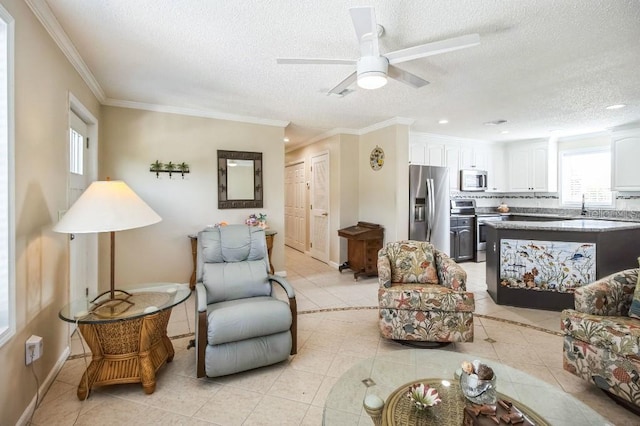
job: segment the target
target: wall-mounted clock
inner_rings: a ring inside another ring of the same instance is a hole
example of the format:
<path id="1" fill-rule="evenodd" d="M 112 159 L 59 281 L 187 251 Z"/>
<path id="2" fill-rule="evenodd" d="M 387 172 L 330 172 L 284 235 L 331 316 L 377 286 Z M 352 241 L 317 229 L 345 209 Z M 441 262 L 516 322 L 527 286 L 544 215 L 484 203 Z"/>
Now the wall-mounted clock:
<path id="1" fill-rule="evenodd" d="M 376 171 L 381 169 L 384 163 L 384 152 L 380 147 L 376 146 L 371 152 L 370 157 L 370 165 L 373 170 Z"/>

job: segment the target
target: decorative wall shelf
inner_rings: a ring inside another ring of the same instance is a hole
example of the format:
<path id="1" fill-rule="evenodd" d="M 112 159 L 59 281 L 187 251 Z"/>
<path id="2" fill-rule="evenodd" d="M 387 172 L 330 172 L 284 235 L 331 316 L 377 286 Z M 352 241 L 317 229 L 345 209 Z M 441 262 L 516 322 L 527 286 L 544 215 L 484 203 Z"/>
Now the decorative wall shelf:
<path id="1" fill-rule="evenodd" d="M 163 163 L 157 160 L 150 165 L 150 172 L 156 173 L 156 177 L 159 178 L 159 173 L 169 173 L 169 178 L 172 178 L 172 174 L 176 173 L 180 173 L 183 179 L 185 174 L 190 172 L 188 164 L 183 162 L 178 164 L 172 163 L 174 162 Z"/>

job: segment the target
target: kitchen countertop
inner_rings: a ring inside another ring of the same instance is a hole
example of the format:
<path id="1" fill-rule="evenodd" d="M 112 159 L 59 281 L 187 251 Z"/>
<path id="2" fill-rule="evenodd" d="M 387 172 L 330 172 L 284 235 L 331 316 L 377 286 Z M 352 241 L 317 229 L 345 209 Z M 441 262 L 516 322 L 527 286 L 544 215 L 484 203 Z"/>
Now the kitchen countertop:
<path id="1" fill-rule="evenodd" d="M 503 221 L 487 222 L 487 225 L 497 229 L 520 230 L 554 231 L 591 232 L 603 232 L 616 230 L 635 229 L 640 229 L 640 223 L 636 222 L 630 222 L 590 219 L 566 219 L 562 220 L 541 222 L 539 221 Z M 539 213 L 537 216 L 543 216 Z M 554 217 L 552 214 L 548 217 Z"/>

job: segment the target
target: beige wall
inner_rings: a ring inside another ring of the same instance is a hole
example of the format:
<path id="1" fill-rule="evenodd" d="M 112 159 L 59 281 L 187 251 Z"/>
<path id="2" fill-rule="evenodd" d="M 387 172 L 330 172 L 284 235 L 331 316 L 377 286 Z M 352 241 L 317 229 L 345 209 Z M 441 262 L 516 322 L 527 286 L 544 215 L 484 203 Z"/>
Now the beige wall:
<path id="1" fill-rule="evenodd" d="M 360 221 L 377 223 L 385 228 L 385 242 L 408 238 L 408 161 L 409 127 L 405 125 L 392 125 L 360 136 L 345 134 L 338 134 L 302 148 L 287 152 L 285 160 L 287 164 L 302 160 L 306 162 L 306 181 L 310 180 L 309 166 L 312 157 L 321 152 L 330 152 L 330 190 L 330 263 L 335 267 L 347 260 L 347 240 L 338 236 L 337 231 L 342 228 L 353 225 Z M 377 145 L 385 151 L 385 163 L 381 170 L 375 171 L 370 168 L 369 161 L 370 153 Z M 307 241 L 309 241 L 309 193 L 307 190 Z"/>
<path id="2" fill-rule="evenodd" d="M 338 203 L 340 191 L 339 190 L 339 165 L 340 135 L 333 136 L 296 150 L 285 153 L 285 163 L 288 164 L 304 161 L 305 165 L 305 181 L 311 182 L 311 174 L 310 170 L 312 157 L 326 153 L 329 155 L 329 170 L 330 180 L 329 187 L 330 207 L 329 211 L 330 243 L 329 258 L 330 262 L 336 262 L 339 257 L 337 246 L 334 235 L 337 231 L 339 213 Z M 305 239 L 306 243 L 305 250 L 309 252 L 310 230 L 310 190 L 308 187 L 305 194 L 305 212 L 306 234 Z"/>
<path id="3" fill-rule="evenodd" d="M 360 220 L 379 224 L 385 228 L 384 242 L 407 239 L 408 235 L 408 158 L 409 128 L 405 125 L 393 125 L 370 132 L 360 137 L 359 172 L 359 216 Z M 369 164 L 370 153 L 378 145 L 385 153 L 385 164 L 380 170 L 374 171 Z"/>
<path id="4" fill-rule="evenodd" d="M 27 6 L 23 0 L 0 0 L 2 4 L 15 19 L 15 208 L 16 242 L 15 247 L 16 269 L 16 334 L 0 350 L 0 425 L 14 425 L 34 399 L 36 385 L 30 367 L 25 366 L 25 340 L 33 334 L 44 337 L 44 356 L 33 365 L 42 385 L 67 346 L 68 325 L 57 318 L 58 312 L 68 300 L 67 235 L 53 233 L 51 229 L 59 211 L 65 210 L 67 202 L 67 139 L 69 90 L 98 118 L 100 105 Z"/>
<path id="5" fill-rule="evenodd" d="M 337 134 L 307 146 L 286 153 L 285 162 L 289 164 L 301 161 L 305 161 L 305 181 L 311 181 L 310 167 L 311 163 L 311 158 L 325 152 L 329 154 L 330 176 L 329 249 L 330 247 L 329 262 L 335 267 L 348 259 L 346 242 L 338 236 L 337 231 L 341 228 L 355 224 L 358 219 L 358 166 L 355 160 L 357 158 L 359 138 L 355 135 Z M 307 245 L 305 249 L 309 251 L 310 231 L 310 191 L 307 189 L 305 202 L 306 208 L 306 237 Z"/>
<path id="6" fill-rule="evenodd" d="M 278 232 L 274 242 L 272 262 L 276 271 L 284 271 L 284 128 L 123 108 L 104 106 L 102 110 L 100 164 L 100 179 L 110 178 L 123 180 L 163 218 L 162 222 L 145 228 L 116 233 L 116 285 L 133 287 L 155 282 L 188 282 L 192 269 L 191 251 L 188 236 L 209 225 L 224 221 L 231 223 L 242 223 L 252 213 L 266 213 L 269 226 Z M 218 210 L 217 205 L 217 153 L 219 149 L 224 150 L 262 152 L 264 172 L 264 208 Z M 156 178 L 156 174 L 149 171 L 149 165 L 157 160 L 161 162 L 188 163 L 191 171 L 182 179 L 178 172 L 171 178 L 165 173 Z M 101 283 L 108 283 L 109 271 L 108 258 L 103 256 L 100 271 Z M 100 240 L 101 253 L 109 249 L 106 236 Z"/>

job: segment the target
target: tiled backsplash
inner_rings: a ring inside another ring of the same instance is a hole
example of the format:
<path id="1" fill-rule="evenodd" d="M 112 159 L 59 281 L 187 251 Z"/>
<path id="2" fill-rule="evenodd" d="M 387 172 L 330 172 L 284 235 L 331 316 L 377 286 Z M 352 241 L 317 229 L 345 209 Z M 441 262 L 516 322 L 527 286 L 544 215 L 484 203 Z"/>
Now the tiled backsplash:
<path id="1" fill-rule="evenodd" d="M 521 193 L 517 194 L 509 193 L 472 193 L 456 192 L 451 194 L 452 199 L 471 198 L 475 199 L 478 212 L 484 213 L 495 212 L 498 205 L 504 203 L 508 205 L 511 213 L 524 213 L 533 214 L 537 213 L 548 214 L 556 214 L 564 216 L 580 216 L 581 208 L 561 208 L 558 193 Z M 605 218 L 640 221 L 640 196 L 636 193 L 624 193 L 616 195 L 615 208 L 592 208 L 587 205 L 587 216 L 593 218 Z"/>

